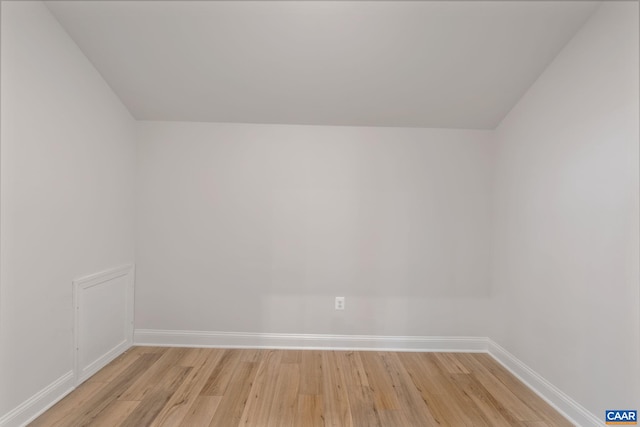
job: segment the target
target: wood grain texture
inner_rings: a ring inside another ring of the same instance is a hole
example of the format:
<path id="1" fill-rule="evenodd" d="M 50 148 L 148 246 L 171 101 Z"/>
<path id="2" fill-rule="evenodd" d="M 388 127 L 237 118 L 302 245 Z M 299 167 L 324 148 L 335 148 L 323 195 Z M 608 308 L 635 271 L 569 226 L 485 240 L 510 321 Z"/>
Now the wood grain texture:
<path id="1" fill-rule="evenodd" d="M 135 347 L 123 354 L 34 421 L 31 426 L 79 426 L 192 427 L 223 426 L 291 427 L 450 426 L 558 427 L 571 426 L 562 416 L 488 355 L 471 353 L 417 353 L 298 350 L 172 348 Z"/>

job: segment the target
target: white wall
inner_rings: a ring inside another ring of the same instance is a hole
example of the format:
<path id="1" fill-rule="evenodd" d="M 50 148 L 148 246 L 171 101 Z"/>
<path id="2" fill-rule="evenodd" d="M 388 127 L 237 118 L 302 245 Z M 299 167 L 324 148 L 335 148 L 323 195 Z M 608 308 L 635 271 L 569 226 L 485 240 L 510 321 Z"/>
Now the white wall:
<path id="1" fill-rule="evenodd" d="M 489 293 L 488 256 L 491 131 L 186 123 L 138 122 L 138 210 L 137 235 L 136 328 L 207 331 L 403 335 L 484 335 Z M 334 312 L 333 297 L 346 296 L 346 311 Z"/>
<path id="2" fill-rule="evenodd" d="M 0 417 L 72 369 L 72 279 L 133 261 L 133 187 L 135 160 L 133 119 L 92 66 L 41 2 L 2 2 L 1 88 L 2 92 L 1 168 L 0 387 Z"/>
<path id="3" fill-rule="evenodd" d="M 639 259 L 638 108 L 638 2 L 605 2 L 548 68 L 497 129 L 495 223 L 496 249 L 493 274 L 494 293 L 503 310 L 490 336 L 521 360 L 599 417 L 608 409 L 640 408 L 640 368 Z"/>

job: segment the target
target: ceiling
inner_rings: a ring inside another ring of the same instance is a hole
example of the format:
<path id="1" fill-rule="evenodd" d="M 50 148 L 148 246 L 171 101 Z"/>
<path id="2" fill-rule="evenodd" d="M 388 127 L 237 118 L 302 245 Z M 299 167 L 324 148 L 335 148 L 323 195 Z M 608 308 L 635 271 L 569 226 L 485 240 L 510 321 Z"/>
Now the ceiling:
<path id="1" fill-rule="evenodd" d="M 596 8 L 597 1 L 526 1 L 104 1 L 49 1 L 49 8 L 137 120 L 148 120 L 421 127 L 483 129 L 494 129 Z"/>

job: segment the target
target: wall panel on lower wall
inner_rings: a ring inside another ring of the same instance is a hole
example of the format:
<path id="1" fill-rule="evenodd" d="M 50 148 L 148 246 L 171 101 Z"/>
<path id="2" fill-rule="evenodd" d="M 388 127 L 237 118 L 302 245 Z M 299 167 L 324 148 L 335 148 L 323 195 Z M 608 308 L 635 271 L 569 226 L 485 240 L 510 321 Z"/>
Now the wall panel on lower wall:
<path id="1" fill-rule="evenodd" d="M 74 370 L 76 385 L 84 381 L 132 345 L 133 341 L 133 321 L 134 269 L 133 265 L 126 265 L 78 279 L 73 282 L 74 294 L 74 353 L 75 357 Z"/>

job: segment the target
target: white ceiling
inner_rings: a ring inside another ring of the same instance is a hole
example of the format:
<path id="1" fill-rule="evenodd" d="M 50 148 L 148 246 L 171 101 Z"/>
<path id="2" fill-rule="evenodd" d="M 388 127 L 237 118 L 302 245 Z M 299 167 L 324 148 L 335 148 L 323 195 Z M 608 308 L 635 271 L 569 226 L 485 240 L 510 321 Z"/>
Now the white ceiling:
<path id="1" fill-rule="evenodd" d="M 53 1 L 46 4 L 137 119 L 152 120 L 337 125 L 402 126 L 491 129 L 495 127 L 597 7 L 597 1 L 527 1 L 169 1 Z"/>

